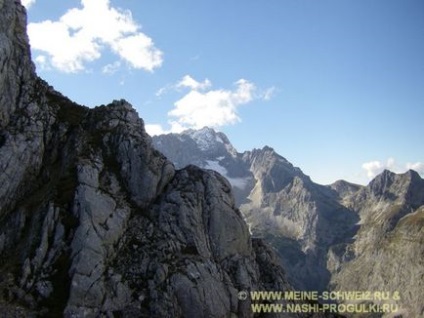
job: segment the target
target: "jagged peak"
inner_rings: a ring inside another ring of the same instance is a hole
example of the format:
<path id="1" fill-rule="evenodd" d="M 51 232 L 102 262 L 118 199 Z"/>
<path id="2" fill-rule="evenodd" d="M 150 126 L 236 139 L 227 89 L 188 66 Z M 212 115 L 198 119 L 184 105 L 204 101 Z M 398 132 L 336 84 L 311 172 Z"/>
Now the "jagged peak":
<path id="1" fill-rule="evenodd" d="M 214 129 L 206 126 L 197 130 L 193 129 L 189 129 L 182 132 L 181 135 L 185 135 L 188 136 L 195 141 L 200 150 L 207 151 L 213 150 L 220 146 L 224 146 L 231 155 L 236 155 L 237 153 L 236 149 L 234 148 L 228 138 L 223 132 L 218 132 Z"/>
<path id="2" fill-rule="evenodd" d="M 407 171 L 406 171 L 403 175 L 411 179 L 412 180 L 422 180 L 421 176 L 420 175 L 417 171 L 410 169 Z"/>
<path id="3" fill-rule="evenodd" d="M 422 180 L 421 175 L 420 177 L 419 173 L 414 170 L 410 169 L 407 171 L 403 173 L 396 173 L 387 169 L 385 169 L 371 181 L 370 184 L 372 183 L 384 181 L 392 181 L 395 179 L 403 179 L 407 178 L 417 180 Z"/>
<path id="4" fill-rule="evenodd" d="M 254 149 L 250 151 L 246 151 L 243 155 L 248 156 L 251 158 L 262 157 L 273 158 L 286 165 L 294 169 L 296 169 L 300 170 L 300 169 L 293 166 L 292 163 L 275 151 L 275 149 L 267 145 L 263 146 L 265 147 L 259 148 L 254 148 Z"/>
<path id="5" fill-rule="evenodd" d="M 106 106 L 108 107 L 112 107 L 124 109 L 131 111 L 135 110 L 134 109 L 132 105 L 127 101 L 124 99 L 120 99 L 118 100 L 114 100 Z"/>
<path id="6" fill-rule="evenodd" d="M 407 193 L 408 189 L 415 184 L 419 184 L 422 182 L 422 178 L 420 176 L 417 172 L 413 170 L 409 170 L 404 173 L 395 173 L 386 169 L 378 175 L 369 183 L 368 187 L 374 195 L 382 195 L 385 193 L 393 192 L 397 196 L 403 193 Z"/>

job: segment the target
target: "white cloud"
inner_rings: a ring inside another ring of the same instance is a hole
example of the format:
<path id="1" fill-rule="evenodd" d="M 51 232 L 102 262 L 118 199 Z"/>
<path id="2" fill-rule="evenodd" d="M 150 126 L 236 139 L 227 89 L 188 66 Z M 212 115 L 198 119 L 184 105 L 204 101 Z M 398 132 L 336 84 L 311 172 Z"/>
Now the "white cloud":
<path id="1" fill-rule="evenodd" d="M 146 132 L 151 136 L 160 135 L 168 133 L 168 132 L 163 129 L 161 125 L 157 124 L 146 124 L 145 127 Z"/>
<path id="2" fill-rule="evenodd" d="M 154 68 L 160 67 L 163 61 L 162 56 L 162 52 L 155 48 L 152 39 L 142 33 L 140 33 L 133 35 L 129 36 L 118 39 L 115 43 L 112 43 L 112 47 L 115 52 L 122 58 L 128 62 L 135 68 L 140 69 L 144 69 L 148 71 L 153 71 Z"/>
<path id="3" fill-rule="evenodd" d="M 420 175 L 424 176 L 424 162 L 416 162 L 414 163 L 407 163 L 406 166 L 407 169 L 411 169 L 417 171 Z"/>
<path id="4" fill-rule="evenodd" d="M 212 82 L 208 79 L 199 82 L 189 75 L 185 75 L 182 79 L 175 84 L 169 84 L 163 87 L 156 92 L 156 96 L 159 97 L 171 90 L 181 92 L 183 88 L 189 90 L 185 95 L 174 103 L 174 108 L 168 112 L 170 129 L 166 130 L 159 124 L 149 125 L 149 133 L 155 135 L 173 132 L 178 133 L 188 129 L 200 129 L 206 126 L 216 128 L 237 123 L 241 121 L 237 111 L 239 107 L 255 100 L 269 100 L 275 89 L 274 87 L 259 92 L 255 84 L 245 79 L 241 79 L 235 82 L 233 89 L 212 89 Z"/>
<path id="5" fill-rule="evenodd" d="M 181 90 L 185 88 L 189 88 L 193 90 L 205 90 L 209 88 L 212 84 L 209 79 L 205 79 L 203 82 L 199 82 L 194 79 L 189 75 L 185 75 L 180 81 L 176 83 L 168 84 L 158 90 L 157 91 L 155 95 L 159 98 L 171 91 L 175 91 L 180 92 Z"/>
<path id="6" fill-rule="evenodd" d="M 210 86 L 210 82 L 206 80 L 202 83 L 191 81 L 186 77 L 181 81 L 185 83 L 185 86 L 191 88 L 189 92 L 174 104 L 175 108 L 168 112 L 169 117 L 175 118 L 174 125 L 178 123 L 181 127 L 199 129 L 205 126 L 213 127 L 215 128 L 236 123 L 241 121 L 237 113 L 237 108 L 241 105 L 248 103 L 254 99 L 255 85 L 247 80 L 241 79 L 235 83 L 236 87 L 234 90 L 228 90 L 222 89 L 214 90 L 210 90 L 203 92 L 197 90 L 202 87 L 204 89 Z"/>
<path id="7" fill-rule="evenodd" d="M 113 63 L 105 65 L 102 69 L 102 73 L 111 75 L 117 72 L 117 70 L 121 67 L 121 63 L 120 61 L 116 61 Z"/>
<path id="8" fill-rule="evenodd" d="M 176 87 L 179 88 L 184 87 L 189 88 L 193 90 L 204 90 L 210 87 L 211 87 L 212 83 L 207 79 L 206 78 L 203 82 L 199 82 L 195 80 L 189 75 L 185 75 L 179 83 L 177 83 Z"/>
<path id="9" fill-rule="evenodd" d="M 274 87 L 271 87 L 265 90 L 262 94 L 263 99 L 266 101 L 272 100 L 270 99 L 275 95 L 276 91 L 276 87 L 272 86 Z"/>
<path id="10" fill-rule="evenodd" d="M 373 178 L 384 170 L 384 165 L 379 161 L 371 161 L 363 164 L 362 163 L 362 168 L 366 171 L 367 175 L 368 178 L 371 179 Z"/>
<path id="11" fill-rule="evenodd" d="M 165 134 L 174 133 L 180 133 L 186 129 L 186 128 L 180 125 L 179 123 L 175 122 L 169 122 L 169 123 L 171 127 L 169 130 L 165 130 L 160 124 L 146 124 L 145 127 L 146 132 L 151 136 L 161 135 Z"/>
<path id="12" fill-rule="evenodd" d="M 40 68 L 40 69 L 44 70 L 48 70 L 50 69 L 48 64 L 46 56 L 42 55 L 38 55 L 35 59 L 35 61 Z"/>
<path id="13" fill-rule="evenodd" d="M 424 163 L 420 162 L 412 163 L 407 163 L 404 165 L 400 165 L 396 162 L 394 158 L 388 158 L 386 162 L 378 161 L 372 161 L 362 164 L 362 167 L 365 171 L 369 179 L 372 179 L 386 169 L 396 173 L 402 173 L 410 169 L 417 171 L 419 174 L 424 175 Z"/>
<path id="14" fill-rule="evenodd" d="M 35 0 L 23 0 L 21 1 L 22 5 L 26 7 L 26 9 L 28 9 L 37 1 Z"/>
<path id="15" fill-rule="evenodd" d="M 164 86 L 166 87 L 163 87 L 158 90 L 157 91 L 155 95 L 157 96 L 155 97 L 159 97 L 158 98 L 165 94 L 170 88 L 169 86 Z"/>
<path id="16" fill-rule="evenodd" d="M 81 0 L 82 8 L 74 8 L 69 10 L 57 21 L 46 20 L 38 23 L 29 23 L 28 30 L 31 46 L 34 50 L 43 51 L 52 67 L 65 72 L 79 72 L 85 70 L 86 64 L 100 58 L 103 50 L 107 48 L 116 54 L 134 68 L 152 71 L 163 63 L 162 52 L 156 48 L 151 38 L 140 31 L 140 27 L 132 17 L 131 12 L 111 7 L 109 0 Z"/>

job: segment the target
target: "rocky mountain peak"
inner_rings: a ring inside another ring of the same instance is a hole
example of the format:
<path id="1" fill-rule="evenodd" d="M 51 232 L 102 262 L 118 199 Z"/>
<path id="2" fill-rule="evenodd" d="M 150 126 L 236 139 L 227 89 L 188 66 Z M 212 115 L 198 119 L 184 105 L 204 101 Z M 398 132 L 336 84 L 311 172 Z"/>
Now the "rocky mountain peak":
<path id="1" fill-rule="evenodd" d="M 405 171 L 405 176 L 409 178 L 411 181 L 411 183 L 416 182 L 420 182 L 422 179 L 418 172 L 414 170 L 410 169 L 406 172 Z"/>
<path id="2" fill-rule="evenodd" d="M 290 162 L 280 155 L 272 148 L 268 146 L 265 146 L 261 149 L 254 149 L 251 151 L 247 151 L 243 154 L 243 158 L 250 166 L 250 171 L 254 174 L 256 179 L 261 181 L 264 191 L 268 192 L 278 192 L 295 179 L 296 177 L 301 179 L 306 182 L 310 181 L 309 177 L 303 174 L 303 172 L 298 168 L 293 166 Z"/>
<path id="3" fill-rule="evenodd" d="M 256 164 L 261 165 L 266 162 L 271 163 L 276 163 L 284 165 L 290 170 L 293 170 L 293 172 L 301 172 L 300 168 L 295 167 L 285 158 L 276 152 L 273 147 L 267 146 L 262 147 L 264 148 L 258 149 L 256 148 L 251 151 L 246 151 L 243 155 L 244 159 L 249 161 L 253 164 L 258 163 Z"/>
<path id="4" fill-rule="evenodd" d="M 371 181 L 367 187 L 372 194 L 377 197 L 392 199 L 405 199 L 405 197 L 418 196 L 415 194 L 420 193 L 420 189 L 423 189 L 423 180 L 417 172 L 413 170 L 410 170 L 406 172 L 401 174 L 397 174 L 392 172 L 388 170 L 384 170 L 382 173 L 377 176 Z M 422 201 L 419 198 L 417 204 Z"/>
<path id="5" fill-rule="evenodd" d="M 385 169 L 378 175 L 369 183 L 369 188 L 373 190 L 380 190 L 385 187 L 390 186 L 393 182 L 395 177 L 395 173 L 394 173 L 389 170 Z"/>
<path id="6" fill-rule="evenodd" d="M 348 244 L 341 258 L 347 260 L 332 277 L 332 283 L 340 290 L 380 289 L 389 291 L 406 290 L 403 294 L 401 313 L 408 317 L 421 317 L 424 309 L 422 301 L 416 293 L 420 294 L 424 287 L 424 282 L 420 276 L 422 272 L 423 254 L 423 242 L 424 234 L 422 225 L 424 201 L 424 182 L 417 172 L 411 170 L 404 173 L 398 174 L 385 170 L 371 181 L 368 186 L 364 187 L 346 198 L 344 203 L 357 213 L 360 218 L 359 228 L 355 236 L 355 240 Z M 351 280 L 352 276 L 358 279 Z M 364 272 L 369 274 L 364 276 Z"/>
<path id="7" fill-rule="evenodd" d="M 237 156 L 237 152 L 230 142 L 226 135 L 221 132 L 217 132 L 212 128 L 204 127 L 198 130 L 190 129 L 182 132 L 181 135 L 185 135 L 190 137 L 197 145 L 199 149 L 204 152 L 211 152 L 222 151 L 223 149 L 233 156 Z"/>

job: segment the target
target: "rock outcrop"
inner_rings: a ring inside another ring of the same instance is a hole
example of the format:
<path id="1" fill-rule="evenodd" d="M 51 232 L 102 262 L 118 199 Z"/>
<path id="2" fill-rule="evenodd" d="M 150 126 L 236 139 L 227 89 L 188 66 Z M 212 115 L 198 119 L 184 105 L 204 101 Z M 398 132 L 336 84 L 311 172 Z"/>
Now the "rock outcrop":
<path id="1" fill-rule="evenodd" d="M 232 185 L 237 204 L 245 203 L 246 199 L 254 185 L 254 178 L 242 156 L 237 152 L 230 142 L 225 134 L 219 132 L 207 127 L 197 130 L 187 130 L 180 134 L 170 134 L 152 137 L 154 147 L 159 150 L 173 162 L 177 168 L 183 168 L 189 165 L 196 165 L 203 168 L 216 171 L 225 176 Z"/>
<path id="2" fill-rule="evenodd" d="M 179 170 L 151 145 L 151 139 L 145 132 L 143 123 L 134 109 L 124 100 L 91 109 L 76 104 L 56 91 L 36 75 L 31 59 L 25 28 L 25 10 L 17 0 L 0 0 L 0 266 L 0 317 L 253 317 L 249 299 L 240 301 L 237 296 L 240 290 L 291 290 L 283 271 L 272 252 L 261 240 L 251 238 L 247 226 L 235 205 L 230 184 L 219 174 L 192 166 Z M 299 315 L 280 314 L 285 318 Z"/>
<path id="3" fill-rule="evenodd" d="M 422 292 L 424 288 L 424 181 L 416 172 L 411 170 L 403 174 L 395 174 L 386 170 L 372 181 L 369 185 L 350 197 L 346 204 L 357 210 L 361 217 L 360 228 L 355 237 L 355 241 L 337 253 L 342 264 L 335 273 L 332 279 L 333 290 L 372 290 L 385 292 L 392 296 L 397 291 L 401 299 L 396 303 L 400 306 L 398 315 L 405 317 L 424 317 L 424 305 L 422 301 Z M 383 300 L 379 303 L 388 302 Z M 389 301 L 393 301 L 391 296 Z"/>
<path id="4" fill-rule="evenodd" d="M 203 167 L 223 171 L 235 190 L 240 183 L 231 182 L 234 175 L 232 168 L 236 164 L 239 176 L 253 179 L 239 195 L 240 209 L 255 237 L 261 237 L 275 249 L 291 283 L 300 290 L 327 290 L 339 292 L 362 291 L 385 293 L 386 299 L 375 299 L 367 300 L 379 305 L 396 304 L 385 317 L 424 317 L 424 310 L 421 298 L 424 282 L 423 218 L 424 198 L 424 181 L 415 171 L 409 171 L 403 175 L 385 171 L 374 179 L 368 186 L 361 186 L 341 180 L 327 186 L 316 184 L 299 169 L 295 167 L 269 147 L 241 153 L 223 153 L 222 146 L 219 153 L 202 151 L 201 145 L 217 143 L 213 138 L 207 138 L 208 142 L 197 140 L 191 137 L 194 132 L 153 137 L 155 148 L 162 150 L 164 138 L 173 147 L 167 147 L 166 155 L 183 166 L 190 163 L 190 158 L 202 158 L 196 162 Z M 184 146 L 189 142 L 193 144 L 195 156 L 188 150 L 182 158 L 173 149 L 190 149 Z M 372 314 L 356 313 L 362 317 L 371 317 Z M 382 311 L 372 317 L 384 316 Z M 392 299 L 396 292 L 400 299 Z M 210 129 L 201 129 L 211 135 Z M 208 149 L 218 149 L 214 146 Z"/>
<path id="5" fill-rule="evenodd" d="M 331 246 L 349 243 L 357 229 L 358 215 L 338 202 L 341 196 L 336 190 L 316 184 L 298 168 L 279 155 L 270 147 L 237 153 L 226 136 L 209 128 L 204 128 L 196 132 L 190 130 L 179 134 L 171 134 L 153 137 L 153 145 L 181 167 L 192 163 L 221 172 L 231 183 L 236 194 L 240 209 L 254 236 L 263 238 L 275 248 L 292 284 L 300 290 L 325 290 L 331 278 L 331 274 L 327 267 L 327 254 Z M 347 184 L 343 187 L 339 186 L 338 189 L 346 188 L 343 193 L 356 188 L 353 184 L 350 188 Z"/>
<path id="6" fill-rule="evenodd" d="M 327 254 L 331 246 L 343 244 L 350 242 L 357 229 L 358 215 L 338 202 L 338 196 L 329 188 L 316 184 L 298 168 L 295 167 L 284 158 L 280 156 L 270 147 L 263 148 L 244 153 L 243 157 L 248 163 L 256 181 L 255 185 L 248 197 L 249 203 L 242 204 L 240 208 L 255 235 L 263 238 L 272 244 L 277 250 L 290 278 L 297 288 L 304 290 L 314 290 L 321 291 L 326 290 L 331 277 L 331 274 L 327 267 Z"/>

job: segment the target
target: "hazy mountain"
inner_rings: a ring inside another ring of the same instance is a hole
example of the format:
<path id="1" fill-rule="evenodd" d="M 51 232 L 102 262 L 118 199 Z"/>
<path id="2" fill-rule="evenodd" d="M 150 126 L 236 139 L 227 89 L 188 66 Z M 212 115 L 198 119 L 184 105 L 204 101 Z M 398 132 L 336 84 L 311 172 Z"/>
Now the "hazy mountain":
<path id="1" fill-rule="evenodd" d="M 123 100 L 91 109 L 75 104 L 37 77 L 31 59 L 25 27 L 26 19 L 24 8 L 16 0 L 0 0 L 0 303 L 0 317 L 251 317 L 250 300 L 239 300 L 237 296 L 240 290 L 291 290 L 272 250 L 261 239 L 252 239 L 247 226 L 235 204 L 230 185 L 220 174 L 191 166 L 179 170 L 151 145 L 151 139 L 145 132 L 143 123 L 133 108 Z M 216 134 L 226 152 L 232 152 L 222 135 Z M 242 174 L 234 174 L 234 180 L 248 183 Z M 228 168 L 236 162 L 236 156 L 222 166 Z M 282 317 L 301 316 L 281 313 Z M 190 137 L 196 141 L 196 131 Z"/>
<path id="2" fill-rule="evenodd" d="M 223 134 L 204 127 L 199 132 L 187 131 L 180 134 L 172 134 L 153 137 L 153 145 L 180 167 L 193 163 L 205 168 L 214 169 L 228 178 L 234 189 L 240 188 L 240 182 L 234 182 L 235 177 L 248 180 L 238 198 L 239 206 L 254 236 L 263 238 L 275 248 L 291 282 L 299 289 L 318 290 L 336 289 L 341 291 L 358 290 L 393 291 L 401 289 L 405 295 L 399 303 L 410 313 L 408 317 L 424 315 L 420 301 L 424 284 L 423 267 L 424 256 L 422 242 L 424 238 L 423 225 L 424 194 L 423 181 L 417 173 L 412 171 L 399 175 L 386 171 L 379 175 L 366 187 L 340 180 L 329 186 L 323 186 L 315 183 L 298 168 L 294 166 L 270 147 L 237 153 Z M 220 136 L 201 139 L 200 136 Z M 184 150 L 184 157 L 179 154 Z"/>

